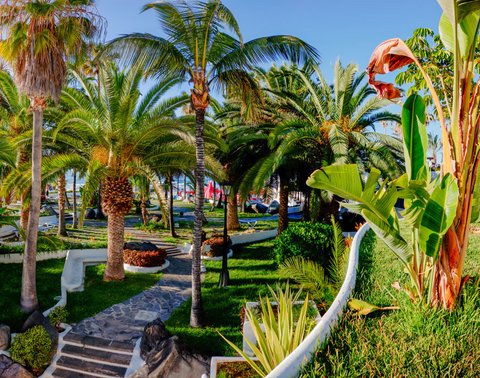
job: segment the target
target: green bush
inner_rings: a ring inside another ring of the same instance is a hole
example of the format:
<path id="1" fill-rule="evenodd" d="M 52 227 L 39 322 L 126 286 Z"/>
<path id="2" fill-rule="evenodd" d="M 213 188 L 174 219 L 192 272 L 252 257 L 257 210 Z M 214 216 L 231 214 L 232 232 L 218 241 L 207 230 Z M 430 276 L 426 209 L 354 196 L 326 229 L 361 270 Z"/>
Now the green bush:
<path id="1" fill-rule="evenodd" d="M 323 268 L 327 267 L 331 258 L 331 253 L 333 246 L 333 227 L 329 224 L 305 222 L 292 223 L 275 241 L 274 246 L 274 257 L 278 264 L 282 263 L 285 259 L 296 256 L 305 258 L 312 261 L 318 262 Z"/>
<path id="2" fill-rule="evenodd" d="M 49 321 L 50 319 L 51 324 L 57 327 L 62 323 L 64 323 L 67 321 L 68 315 L 69 314 L 65 307 L 61 306 L 57 307 L 55 307 L 48 315 Z"/>
<path id="3" fill-rule="evenodd" d="M 50 363 L 52 345 L 50 337 L 44 327 L 39 325 L 29 329 L 25 332 L 20 334 L 13 340 L 10 351 L 11 357 L 13 360 L 23 365 L 32 370 L 36 371 L 41 370 Z"/>

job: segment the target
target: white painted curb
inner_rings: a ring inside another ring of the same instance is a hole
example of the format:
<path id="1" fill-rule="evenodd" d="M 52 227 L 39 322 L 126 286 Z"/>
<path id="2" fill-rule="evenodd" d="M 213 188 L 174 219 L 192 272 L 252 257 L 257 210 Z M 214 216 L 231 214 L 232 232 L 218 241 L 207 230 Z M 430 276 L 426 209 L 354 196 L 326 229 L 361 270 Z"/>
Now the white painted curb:
<path id="1" fill-rule="evenodd" d="M 288 356 L 273 370 L 265 378 L 290 378 L 297 377 L 304 364 L 310 361 L 313 354 L 318 346 L 325 342 L 342 314 L 349 298 L 355 287 L 359 253 L 359 248 L 362 240 L 366 233 L 371 228 L 365 223 L 356 234 L 352 242 L 347 270 L 346 277 L 338 294 L 326 313 L 312 331 L 298 347 Z"/>
<path id="2" fill-rule="evenodd" d="M 61 251 L 47 252 L 37 252 L 36 257 L 36 261 L 41 261 L 53 259 L 58 259 L 63 258 L 67 255 L 67 250 L 59 250 Z M 0 264 L 4 264 L 21 263 L 23 262 L 23 253 L 13 253 L 11 254 L 0 255 Z"/>

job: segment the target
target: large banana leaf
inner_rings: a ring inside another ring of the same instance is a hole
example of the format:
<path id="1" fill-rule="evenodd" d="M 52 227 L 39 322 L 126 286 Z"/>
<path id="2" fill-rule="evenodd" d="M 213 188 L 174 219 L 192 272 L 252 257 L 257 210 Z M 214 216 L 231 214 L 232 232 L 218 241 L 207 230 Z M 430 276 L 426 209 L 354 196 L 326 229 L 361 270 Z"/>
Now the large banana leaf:
<path id="1" fill-rule="evenodd" d="M 458 23 L 457 32 L 458 44 L 461 56 L 465 58 L 470 54 L 472 46 L 476 39 L 477 29 L 479 21 L 479 12 L 469 14 L 460 21 Z M 441 39 L 447 50 L 453 53 L 455 48 L 454 37 L 454 30 L 449 18 L 443 13 L 439 23 L 439 32 Z"/>
<path id="2" fill-rule="evenodd" d="M 456 23 L 460 20 L 472 13 L 478 12 L 480 9 L 480 0 L 436 0 L 442 8 L 444 13 L 449 19 L 452 23 Z"/>
<path id="3" fill-rule="evenodd" d="M 307 185 L 315 188 L 329 191 L 343 198 L 355 202 L 353 203 L 344 203 L 341 205 L 352 211 L 361 215 L 367 220 L 374 231 L 405 264 L 410 260 L 411 254 L 411 249 L 400 234 L 398 219 L 394 207 L 395 203 L 398 198 L 398 193 L 395 185 L 382 185 L 379 189 L 375 191 L 380 173 L 377 169 L 372 169 L 370 173 L 364 188 L 362 188 L 362 181 L 357 167 L 354 163 L 348 165 L 332 165 L 316 171 L 311 175 L 307 181 Z"/>
<path id="4" fill-rule="evenodd" d="M 456 213 L 458 202 L 458 187 L 455 180 L 451 174 L 447 174 L 443 178 L 439 186 L 434 189 L 427 203 L 420 223 L 419 232 L 419 240 L 420 248 L 429 256 L 436 258 L 440 248 L 443 236 L 451 225 L 454 219 Z"/>
<path id="5" fill-rule="evenodd" d="M 409 180 L 418 180 L 426 178 L 427 166 L 426 167 L 428 143 L 426 128 L 426 120 L 425 103 L 421 97 L 416 94 L 412 94 L 407 99 L 402 110 L 402 119 L 403 137 L 405 161 L 406 170 Z"/>

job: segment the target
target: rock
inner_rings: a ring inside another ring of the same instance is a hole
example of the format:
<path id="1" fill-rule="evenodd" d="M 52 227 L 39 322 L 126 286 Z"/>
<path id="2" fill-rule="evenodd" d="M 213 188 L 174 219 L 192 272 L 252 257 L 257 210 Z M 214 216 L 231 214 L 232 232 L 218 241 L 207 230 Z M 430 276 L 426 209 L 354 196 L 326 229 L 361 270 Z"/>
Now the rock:
<path id="1" fill-rule="evenodd" d="M 0 324 L 0 350 L 6 350 L 9 348 L 11 339 L 10 327 L 6 325 L 2 324 Z"/>
<path id="2" fill-rule="evenodd" d="M 132 377 L 139 378 L 154 378 L 159 377 L 180 378 L 197 378 L 208 371 L 208 362 L 201 357 L 191 354 L 187 352 L 177 336 L 170 336 L 163 323 L 159 318 L 145 325 L 144 334 L 140 345 L 141 351 L 141 356 L 147 364 Z"/>
<path id="3" fill-rule="evenodd" d="M 27 370 L 21 365 L 15 362 L 5 355 L 0 355 L 0 378 L 10 378 L 14 377 L 17 378 L 31 378 L 35 376 Z"/>
<path id="4" fill-rule="evenodd" d="M 40 311 L 36 310 L 29 316 L 22 326 L 21 331 L 22 333 L 33 327 L 39 325 L 43 326 L 49 335 L 52 342 L 52 351 L 56 351 L 58 343 L 58 332 L 54 326 L 50 322 Z"/>
<path id="5" fill-rule="evenodd" d="M 126 249 L 138 251 L 156 251 L 160 249 L 154 244 L 150 242 L 127 242 L 125 243 L 124 244 L 124 249 Z"/>
<path id="6" fill-rule="evenodd" d="M 152 351 L 159 350 L 160 344 L 171 336 L 166 329 L 164 324 L 159 317 L 157 319 L 153 321 L 146 324 L 144 328 L 144 332 L 142 338 L 140 346 L 141 353 L 141 357 L 146 360 L 148 356 Z"/>
<path id="7" fill-rule="evenodd" d="M 162 349 L 155 353 L 151 353 L 146 361 L 148 368 L 148 378 L 158 378 L 162 377 L 177 378 L 197 378 L 208 371 L 208 362 L 203 359 L 203 358 L 187 353 L 176 335 L 163 341 L 162 345 Z"/>

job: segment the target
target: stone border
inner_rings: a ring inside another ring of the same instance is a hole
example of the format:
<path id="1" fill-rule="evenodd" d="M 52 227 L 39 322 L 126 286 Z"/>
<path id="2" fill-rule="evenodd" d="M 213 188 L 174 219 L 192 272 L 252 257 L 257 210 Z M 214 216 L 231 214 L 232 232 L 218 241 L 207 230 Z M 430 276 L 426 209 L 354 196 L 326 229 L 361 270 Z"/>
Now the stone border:
<path id="1" fill-rule="evenodd" d="M 36 261 L 42 261 L 46 260 L 64 258 L 67 254 L 68 250 L 59 250 L 61 251 L 47 252 L 37 252 L 36 257 Z M 21 263 L 23 262 L 23 253 L 14 253 L 10 254 L 4 254 L 0 255 L 0 264 L 4 264 Z"/>
<path id="2" fill-rule="evenodd" d="M 162 266 L 145 267 L 130 265 L 125 263 L 123 264 L 124 268 L 124 270 L 129 272 L 136 273 L 140 273 L 144 274 L 151 273 L 156 273 L 169 267 L 171 263 L 167 260 L 165 260 L 164 264 L 160 265 Z"/>
<path id="3" fill-rule="evenodd" d="M 305 363 L 309 362 L 317 347 L 325 342 L 341 316 L 351 294 L 355 288 L 357 270 L 360 244 L 366 233 L 370 228 L 368 224 L 364 224 L 356 234 L 352 242 L 346 276 L 340 290 L 329 309 L 311 332 L 297 348 L 288 356 L 273 370 L 265 378 L 290 378 L 297 377 L 301 369 Z"/>

